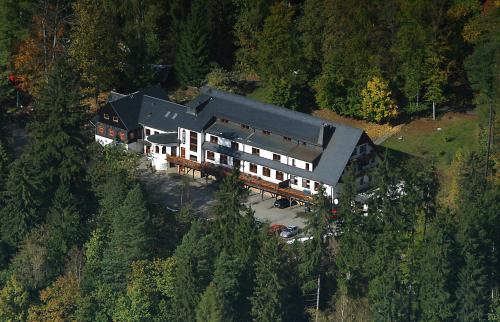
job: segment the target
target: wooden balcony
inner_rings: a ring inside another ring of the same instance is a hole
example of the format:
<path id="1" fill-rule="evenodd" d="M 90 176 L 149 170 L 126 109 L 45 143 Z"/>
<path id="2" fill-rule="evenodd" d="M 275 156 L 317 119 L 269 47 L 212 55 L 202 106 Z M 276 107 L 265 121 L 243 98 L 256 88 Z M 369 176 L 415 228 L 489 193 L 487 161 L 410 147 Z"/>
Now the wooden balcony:
<path id="1" fill-rule="evenodd" d="M 313 197 L 295 189 L 278 187 L 278 184 L 272 183 L 255 176 L 243 173 L 240 173 L 240 179 L 246 186 L 251 187 L 277 195 L 303 202 L 312 202 Z M 167 161 L 175 164 L 179 166 L 200 171 L 204 175 L 212 175 L 219 179 L 231 174 L 231 169 L 206 162 L 200 163 L 182 158 L 180 157 L 167 155 Z"/>

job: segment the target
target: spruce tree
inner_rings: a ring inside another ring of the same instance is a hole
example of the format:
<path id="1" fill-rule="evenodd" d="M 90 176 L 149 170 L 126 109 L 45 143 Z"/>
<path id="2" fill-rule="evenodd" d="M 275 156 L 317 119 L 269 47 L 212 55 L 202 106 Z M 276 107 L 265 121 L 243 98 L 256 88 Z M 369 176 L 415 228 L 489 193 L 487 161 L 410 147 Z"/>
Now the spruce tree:
<path id="1" fill-rule="evenodd" d="M 247 208 L 244 204 L 245 199 L 248 195 L 248 190 L 244 188 L 243 182 L 239 178 L 239 170 L 235 168 L 232 172 L 231 175 L 224 178 L 222 183 L 216 193 L 216 202 L 213 210 L 215 217 L 215 225 L 214 234 L 221 250 L 226 250 L 228 253 L 234 246 L 233 241 L 234 243 L 235 238 L 239 238 L 235 232 L 235 227 L 239 227 L 239 223 L 242 219 L 242 215 Z"/>
<path id="2" fill-rule="evenodd" d="M 303 252 L 299 267 L 301 278 L 303 282 L 302 289 L 305 294 L 317 288 L 317 278 L 326 271 L 323 270 L 327 267 L 331 269 L 333 265 L 331 266 L 327 264 L 329 259 L 328 252 L 329 237 L 331 234 L 331 229 L 329 223 L 329 213 L 330 205 L 324 189 L 322 185 L 314 198 L 314 203 L 313 210 L 306 223 L 305 234 L 313 239 L 303 244 Z"/>
<path id="3" fill-rule="evenodd" d="M 265 236 L 261 246 L 258 258 L 255 265 L 255 285 L 251 300 L 252 307 L 250 312 L 255 321 L 270 322 L 276 322 L 283 321 L 285 304 L 285 292 L 287 289 L 286 280 L 284 276 L 284 271 L 287 270 L 285 252 L 283 248 L 283 243 L 273 236 L 271 237 Z"/>
<path id="4" fill-rule="evenodd" d="M 428 232 L 418 251 L 419 253 L 417 266 L 418 294 L 418 306 L 416 319 L 427 321 L 451 321 L 455 313 L 455 305 L 453 293 L 455 283 L 457 247 L 455 239 L 455 225 L 450 213 L 441 213 L 431 222 Z"/>
<path id="5" fill-rule="evenodd" d="M 150 215 L 146 205 L 143 193 L 139 185 L 135 185 L 128 193 L 122 205 L 113 214 L 110 236 L 109 248 L 104 255 L 104 278 L 108 282 L 115 288 L 120 288 L 124 285 L 126 276 L 130 268 L 130 263 L 135 260 L 144 259 L 148 258 L 150 254 L 151 231 L 149 230 L 150 226 Z"/>
<path id="6" fill-rule="evenodd" d="M 191 10 L 187 19 L 180 32 L 180 38 L 175 59 L 175 70 L 177 77 L 182 85 L 196 86 L 200 86 L 210 70 L 210 36 L 205 17 L 205 13 L 201 0 L 195 0 L 191 7 Z"/>
<path id="7" fill-rule="evenodd" d="M 365 295 L 367 279 L 366 265 L 366 261 L 370 253 L 370 241 L 366 217 L 358 212 L 355 201 L 357 191 L 354 168 L 350 166 L 342 178 L 342 189 L 339 198 L 339 216 L 342 220 L 342 233 L 339 240 L 339 249 L 335 259 L 336 264 L 338 268 L 338 282 L 341 289 L 347 296 L 356 298 Z"/>
<path id="8" fill-rule="evenodd" d="M 22 240 L 32 227 L 44 221 L 43 215 L 46 208 L 46 187 L 43 181 L 40 177 L 41 170 L 32 164 L 27 160 L 25 154 L 19 159 L 14 161 L 11 165 L 8 177 L 5 186 L 5 190 L 3 198 L 5 205 L 0 211 L 1 226 L 1 239 L 13 245 Z"/>
<path id="9" fill-rule="evenodd" d="M 215 285 L 212 282 L 206 289 L 201 298 L 196 310 L 196 322 L 215 322 L 230 321 L 230 319 L 226 319 L 223 312 L 221 296 L 218 291 Z"/>
<path id="10" fill-rule="evenodd" d="M 184 237 L 181 244 L 177 248 L 174 255 L 176 262 L 176 268 L 174 274 L 174 280 L 172 304 L 172 320 L 180 322 L 196 320 L 196 308 L 200 300 L 203 291 L 207 286 L 212 278 L 214 253 L 213 242 L 203 231 L 200 223 L 194 221 L 189 231 Z"/>
<path id="11" fill-rule="evenodd" d="M 35 115 L 34 119 L 29 125 L 28 130 L 30 142 L 32 162 L 37 164 L 44 171 L 40 174 L 44 177 L 44 182 L 49 188 L 52 193 L 59 184 L 68 184 L 72 189 L 80 188 L 83 184 L 84 168 L 86 161 L 86 146 L 87 138 L 83 132 L 84 116 L 84 111 L 80 103 L 79 87 L 75 76 L 66 62 L 59 60 L 54 67 L 45 86 L 40 93 L 40 97 L 36 103 Z"/>

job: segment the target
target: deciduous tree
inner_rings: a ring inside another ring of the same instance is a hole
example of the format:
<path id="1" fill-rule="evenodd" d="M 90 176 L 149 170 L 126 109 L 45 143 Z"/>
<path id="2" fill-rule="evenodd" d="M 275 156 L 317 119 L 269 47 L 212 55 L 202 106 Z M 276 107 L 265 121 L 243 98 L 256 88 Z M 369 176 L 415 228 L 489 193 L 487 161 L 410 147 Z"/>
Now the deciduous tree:
<path id="1" fill-rule="evenodd" d="M 387 121 L 395 118 L 398 114 L 398 109 L 394 101 L 391 96 L 391 92 L 388 85 L 388 82 L 376 76 L 367 82 L 366 88 L 361 91 L 362 102 L 361 103 L 361 112 L 364 118 L 370 121 L 373 121 L 378 123 Z"/>

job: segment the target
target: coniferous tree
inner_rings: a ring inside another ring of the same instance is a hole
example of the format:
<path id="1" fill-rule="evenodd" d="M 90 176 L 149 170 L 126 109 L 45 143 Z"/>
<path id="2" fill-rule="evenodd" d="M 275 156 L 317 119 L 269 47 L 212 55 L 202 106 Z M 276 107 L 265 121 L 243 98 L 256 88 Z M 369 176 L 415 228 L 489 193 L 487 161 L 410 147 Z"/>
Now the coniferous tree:
<path id="1" fill-rule="evenodd" d="M 205 17 L 205 13 L 201 0 L 196 0 L 192 5 L 189 15 L 180 32 L 179 44 L 175 59 L 175 69 L 177 77 L 182 85 L 200 86 L 210 70 L 210 36 Z"/>
<path id="2" fill-rule="evenodd" d="M 455 239 L 455 224 L 452 220 L 450 213 L 441 213 L 431 223 L 425 238 L 420 246 L 417 267 L 417 273 L 418 299 L 418 306 L 416 319 L 428 321 L 449 321 L 453 320 L 455 309 L 455 304 L 453 290 L 455 285 L 456 267 L 455 263 L 457 254 L 457 247 Z"/>
<path id="3" fill-rule="evenodd" d="M 113 214 L 109 245 L 109 249 L 104 253 L 104 277 L 114 288 L 121 288 L 124 284 L 126 276 L 130 268 L 130 264 L 135 260 L 145 259 L 149 257 L 151 237 L 151 233 L 149 229 L 150 217 L 145 201 L 143 193 L 139 185 L 135 185 L 128 193 L 123 203 Z"/>
<path id="4" fill-rule="evenodd" d="M 41 170 L 30 163 L 24 155 L 20 158 L 12 163 L 5 186 L 4 201 L 5 205 L 0 211 L 2 240 L 14 245 L 25 237 L 31 228 L 43 221 L 43 213 L 46 202 L 45 198 L 46 188 L 43 181 L 40 177 Z"/>
<path id="5" fill-rule="evenodd" d="M 251 311 L 252 316 L 256 321 L 269 322 L 275 322 L 283 321 L 285 305 L 285 293 L 287 289 L 286 280 L 284 276 L 286 261 L 285 253 L 283 247 L 283 243 L 275 237 L 269 237 L 265 236 L 255 265 L 255 287 L 251 299 L 252 306 Z"/>
<path id="6" fill-rule="evenodd" d="M 366 291 L 367 276 L 366 267 L 366 261 L 371 251 L 370 248 L 369 227 L 366 221 L 366 217 L 358 212 L 356 208 L 355 199 L 357 191 L 354 168 L 350 167 L 342 177 L 342 189 L 339 198 L 339 215 L 343 221 L 341 229 L 342 231 L 339 242 L 339 249 L 335 259 L 336 264 L 338 268 L 338 282 L 341 289 L 347 296 L 355 298 L 365 295 Z"/>
<path id="7" fill-rule="evenodd" d="M 269 12 L 269 8 L 273 1 L 269 0 L 243 0 L 235 2 L 236 20 L 234 27 L 236 42 L 238 48 L 236 51 L 236 65 L 237 69 L 253 74 L 257 73 L 258 57 L 259 53 L 258 46 L 258 37 L 259 33 L 262 29 L 263 23 Z"/>
<path id="8" fill-rule="evenodd" d="M 258 51 L 257 60 L 258 73 L 261 78 L 271 89 L 271 101 L 275 104 L 291 108 L 297 108 L 298 94 L 304 82 L 305 71 L 299 67 L 301 60 L 296 25 L 294 19 L 295 11 L 293 5 L 288 5 L 281 1 L 279 1 L 271 7 L 269 16 L 265 19 L 262 31 L 258 35 Z"/>
<path id="9" fill-rule="evenodd" d="M 235 233 L 235 227 L 239 227 L 239 223 L 242 219 L 242 215 L 247 208 L 244 204 L 244 200 L 248 195 L 248 190 L 244 188 L 243 182 L 239 178 L 239 170 L 234 168 L 231 174 L 225 178 L 215 195 L 216 197 L 216 202 L 213 211 L 216 217 L 215 220 L 215 230 L 214 235 L 217 236 L 217 240 L 220 248 L 229 252 L 234 246 L 233 242 L 238 237 Z"/>
<path id="10" fill-rule="evenodd" d="M 214 322 L 231 321 L 231 319 L 225 316 L 223 310 L 221 296 L 217 289 L 212 282 L 206 289 L 201 298 L 196 310 L 196 322 Z"/>
<path id="11" fill-rule="evenodd" d="M 324 35 L 325 21 L 325 12 L 324 8 L 325 2 L 324 0 L 305 0 L 303 6 L 303 12 L 298 22 L 298 30 L 300 33 L 300 42 L 302 50 L 301 54 L 307 64 L 306 67 L 307 78 L 312 86 L 312 81 L 318 76 L 321 70 L 322 56 L 322 47 Z"/>
<path id="12" fill-rule="evenodd" d="M 203 292 L 209 283 L 211 279 L 213 271 L 213 259 L 214 255 L 213 242 L 203 231 L 200 223 L 194 221 L 189 231 L 184 237 L 181 243 L 175 251 L 176 267 L 174 274 L 174 279 L 172 305 L 172 320 L 182 322 L 196 320 L 196 308 Z"/>
<path id="13" fill-rule="evenodd" d="M 331 269 L 327 263 L 329 258 L 328 251 L 329 236 L 331 235 L 331 231 L 329 223 L 329 214 L 330 204 L 323 187 L 321 186 L 318 192 L 315 196 L 313 211 L 307 220 L 305 230 L 306 234 L 313 238 L 303 245 L 303 254 L 299 266 L 299 271 L 303 282 L 302 289 L 305 293 L 317 288 L 317 280 L 320 275 L 325 273 L 325 267 Z"/>
<path id="14" fill-rule="evenodd" d="M 30 152 L 34 162 L 44 171 L 40 174 L 52 193 L 59 184 L 67 184 L 73 193 L 83 185 L 84 169 L 86 161 L 86 146 L 87 139 L 83 131 L 84 117 L 84 111 L 81 105 L 77 79 L 66 62 L 59 60 L 55 65 L 49 77 L 48 82 L 41 92 L 37 105 L 34 121 L 29 124 Z"/>

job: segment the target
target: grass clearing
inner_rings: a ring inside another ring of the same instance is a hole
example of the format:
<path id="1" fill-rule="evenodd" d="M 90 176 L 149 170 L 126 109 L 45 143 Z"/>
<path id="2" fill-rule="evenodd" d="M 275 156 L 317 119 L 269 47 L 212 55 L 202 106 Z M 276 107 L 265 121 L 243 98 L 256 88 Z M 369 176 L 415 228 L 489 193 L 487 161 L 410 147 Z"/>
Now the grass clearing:
<path id="1" fill-rule="evenodd" d="M 265 86 L 259 86 L 255 88 L 255 90 L 247 94 L 246 96 L 250 98 L 261 102 L 268 103 L 269 103 L 269 99 L 271 92 L 270 94 L 270 89 Z"/>
<path id="2" fill-rule="evenodd" d="M 477 150 L 477 139 L 479 130 L 478 117 L 474 115 L 469 115 L 461 113 L 449 112 L 440 117 L 435 121 L 426 118 L 413 121 L 403 126 L 400 131 L 387 140 L 382 145 L 385 147 L 411 155 L 424 158 L 435 162 L 436 167 L 439 172 L 443 191 L 442 192 L 446 193 L 451 179 L 450 166 L 453 159 L 456 153 L 461 148 L 463 152 Z"/>

